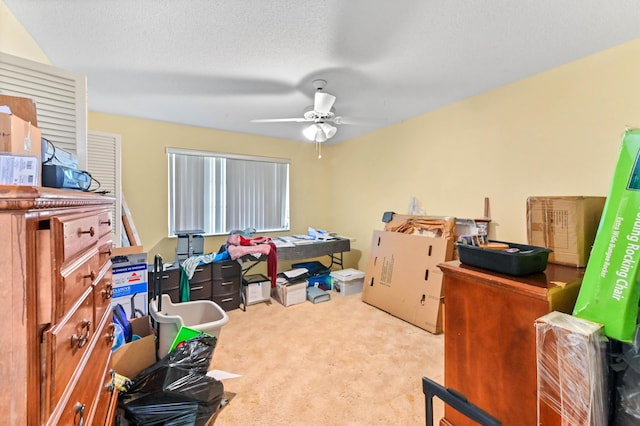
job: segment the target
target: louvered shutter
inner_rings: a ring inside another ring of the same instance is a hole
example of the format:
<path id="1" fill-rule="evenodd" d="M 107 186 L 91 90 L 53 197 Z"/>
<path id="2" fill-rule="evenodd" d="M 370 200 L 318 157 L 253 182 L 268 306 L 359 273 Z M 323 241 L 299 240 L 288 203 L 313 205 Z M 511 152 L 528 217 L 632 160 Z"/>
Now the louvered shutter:
<path id="1" fill-rule="evenodd" d="M 79 75 L 48 65 L 10 55 L 0 52 L 0 93 L 8 95 L 32 98 L 36 103 L 38 127 L 42 132 L 42 136 L 50 141 L 56 146 L 72 153 L 77 156 L 80 170 L 86 169 L 87 111 L 86 77 Z"/>
<path id="2" fill-rule="evenodd" d="M 87 170 L 100 185 L 99 191 L 109 191 L 107 195 L 115 198 L 116 200 L 112 213 L 112 223 L 113 241 L 116 246 L 122 246 L 122 228 L 121 183 L 121 135 L 92 131 L 88 131 L 87 156 Z M 98 185 L 93 181 L 92 190 Z"/>

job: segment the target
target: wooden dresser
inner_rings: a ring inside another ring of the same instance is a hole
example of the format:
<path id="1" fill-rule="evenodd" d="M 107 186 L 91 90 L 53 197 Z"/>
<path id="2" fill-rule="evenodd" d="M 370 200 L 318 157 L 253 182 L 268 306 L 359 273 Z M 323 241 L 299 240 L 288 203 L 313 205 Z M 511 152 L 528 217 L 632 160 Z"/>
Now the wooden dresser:
<path id="1" fill-rule="evenodd" d="M 114 199 L 92 194 L 46 188 L 11 186 L 0 186 L 0 234 L 2 238 L 0 249 L 0 297 L 2 301 L 0 337 L 3 349 L 0 359 L 0 410 L 7 425 L 97 425 L 112 424 L 117 398 L 111 386 L 110 360 L 113 330 L 110 302 L 112 288 L 110 255 L 112 244 L 110 210 Z"/>
<path id="2" fill-rule="evenodd" d="M 439 264 L 444 274 L 445 340 L 445 386 L 461 393 L 471 402 L 501 421 L 503 425 L 533 426 L 537 424 L 537 389 L 535 320 L 551 311 L 572 312 L 585 269 L 549 264 L 545 272 L 521 277 L 513 277 L 463 265 L 458 260 Z M 445 407 L 445 417 L 440 424 L 458 426 L 475 424 L 450 407 Z M 549 410 L 541 415 L 541 425 L 558 424 L 556 414 Z"/>

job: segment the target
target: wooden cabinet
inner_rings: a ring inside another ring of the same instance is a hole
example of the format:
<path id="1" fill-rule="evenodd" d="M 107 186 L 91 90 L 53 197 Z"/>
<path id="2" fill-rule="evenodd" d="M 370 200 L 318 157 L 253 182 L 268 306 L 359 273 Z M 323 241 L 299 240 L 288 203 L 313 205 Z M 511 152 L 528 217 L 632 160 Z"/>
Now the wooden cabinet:
<path id="1" fill-rule="evenodd" d="M 212 300 L 226 311 L 232 310 L 239 307 L 241 299 L 240 295 L 241 287 L 241 265 L 236 261 L 228 260 L 226 261 L 218 262 L 211 264 L 212 268 Z"/>
<path id="2" fill-rule="evenodd" d="M 236 261 L 228 260 L 201 265 L 197 267 L 190 281 L 190 300 L 212 300 L 226 311 L 237 309 L 240 305 L 241 273 L 241 265 Z M 178 303 L 180 299 L 180 268 L 174 268 L 161 272 L 160 277 L 161 292 L 169 295 L 173 303 Z M 154 286 L 152 268 L 149 268 L 149 280 L 150 286 Z"/>
<path id="3" fill-rule="evenodd" d="M 570 267 L 549 264 L 545 272 L 521 277 L 513 277 L 463 265 L 456 260 L 438 265 L 444 273 L 445 341 L 445 386 L 462 393 L 469 401 L 483 409 L 506 425 L 537 425 L 537 415 L 536 335 L 534 321 L 550 311 L 572 312 L 584 270 Z M 457 426 L 474 424 L 450 407 L 446 407 L 443 423 Z"/>
<path id="4" fill-rule="evenodd" d="M 111 224 L 110 211 L 113 200 L 99 195 L 35 187 L 0 186 L 0 231 L 4 239 L 0 251 L 0 296 L 2 300 L 0 339 L 4 348 L 0 361 L 0 409 L 7 424 L 15 425 L 58 424 L 103 424 L 113 417 L 115 396 L 111 386 L 110 360 L 113 330 L 110 306 L 112 287 L 110 255 L 111 249 Z"/>

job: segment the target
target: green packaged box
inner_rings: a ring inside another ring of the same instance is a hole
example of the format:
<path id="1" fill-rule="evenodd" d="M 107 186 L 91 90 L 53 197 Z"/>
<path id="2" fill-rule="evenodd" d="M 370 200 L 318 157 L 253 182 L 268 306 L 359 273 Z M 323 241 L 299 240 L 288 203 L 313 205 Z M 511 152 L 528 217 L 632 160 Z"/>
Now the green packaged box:
<path id="1" fill-rule="evenodd" d="M 583 281 L 573 313 L 577 317 L 603 324 L 605 335 L 624 342 L 631 342 L 635 333 L 638 313 L 638 303 L 640 299 L 640 286 L 637 282 L 640 258 L 640 165 L 639 161 L 640 147 L 640 128 L 625 131 L 611 187 L 607 198 L 590 257 L 587 264 Z"/>

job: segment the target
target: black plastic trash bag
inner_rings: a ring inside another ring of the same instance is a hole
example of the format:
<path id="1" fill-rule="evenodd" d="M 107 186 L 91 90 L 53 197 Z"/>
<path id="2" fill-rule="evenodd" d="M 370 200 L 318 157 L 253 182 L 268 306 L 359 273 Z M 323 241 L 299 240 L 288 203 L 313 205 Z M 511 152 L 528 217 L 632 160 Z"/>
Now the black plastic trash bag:
<path id="1" fill-rule="evenodd" d="M 161 425 L 165 426 L 190 425 L 204 425 L 216 411 L 220 405 L 224 390 L 222 382 L 206 375 L 211 361 L 217 338 L 202 334 L 184 342 L 162 359 L 136 376 L 129 391 L 120 395 L 119 405 L 124 411 L 124 417 L 133 425 Z"/>

